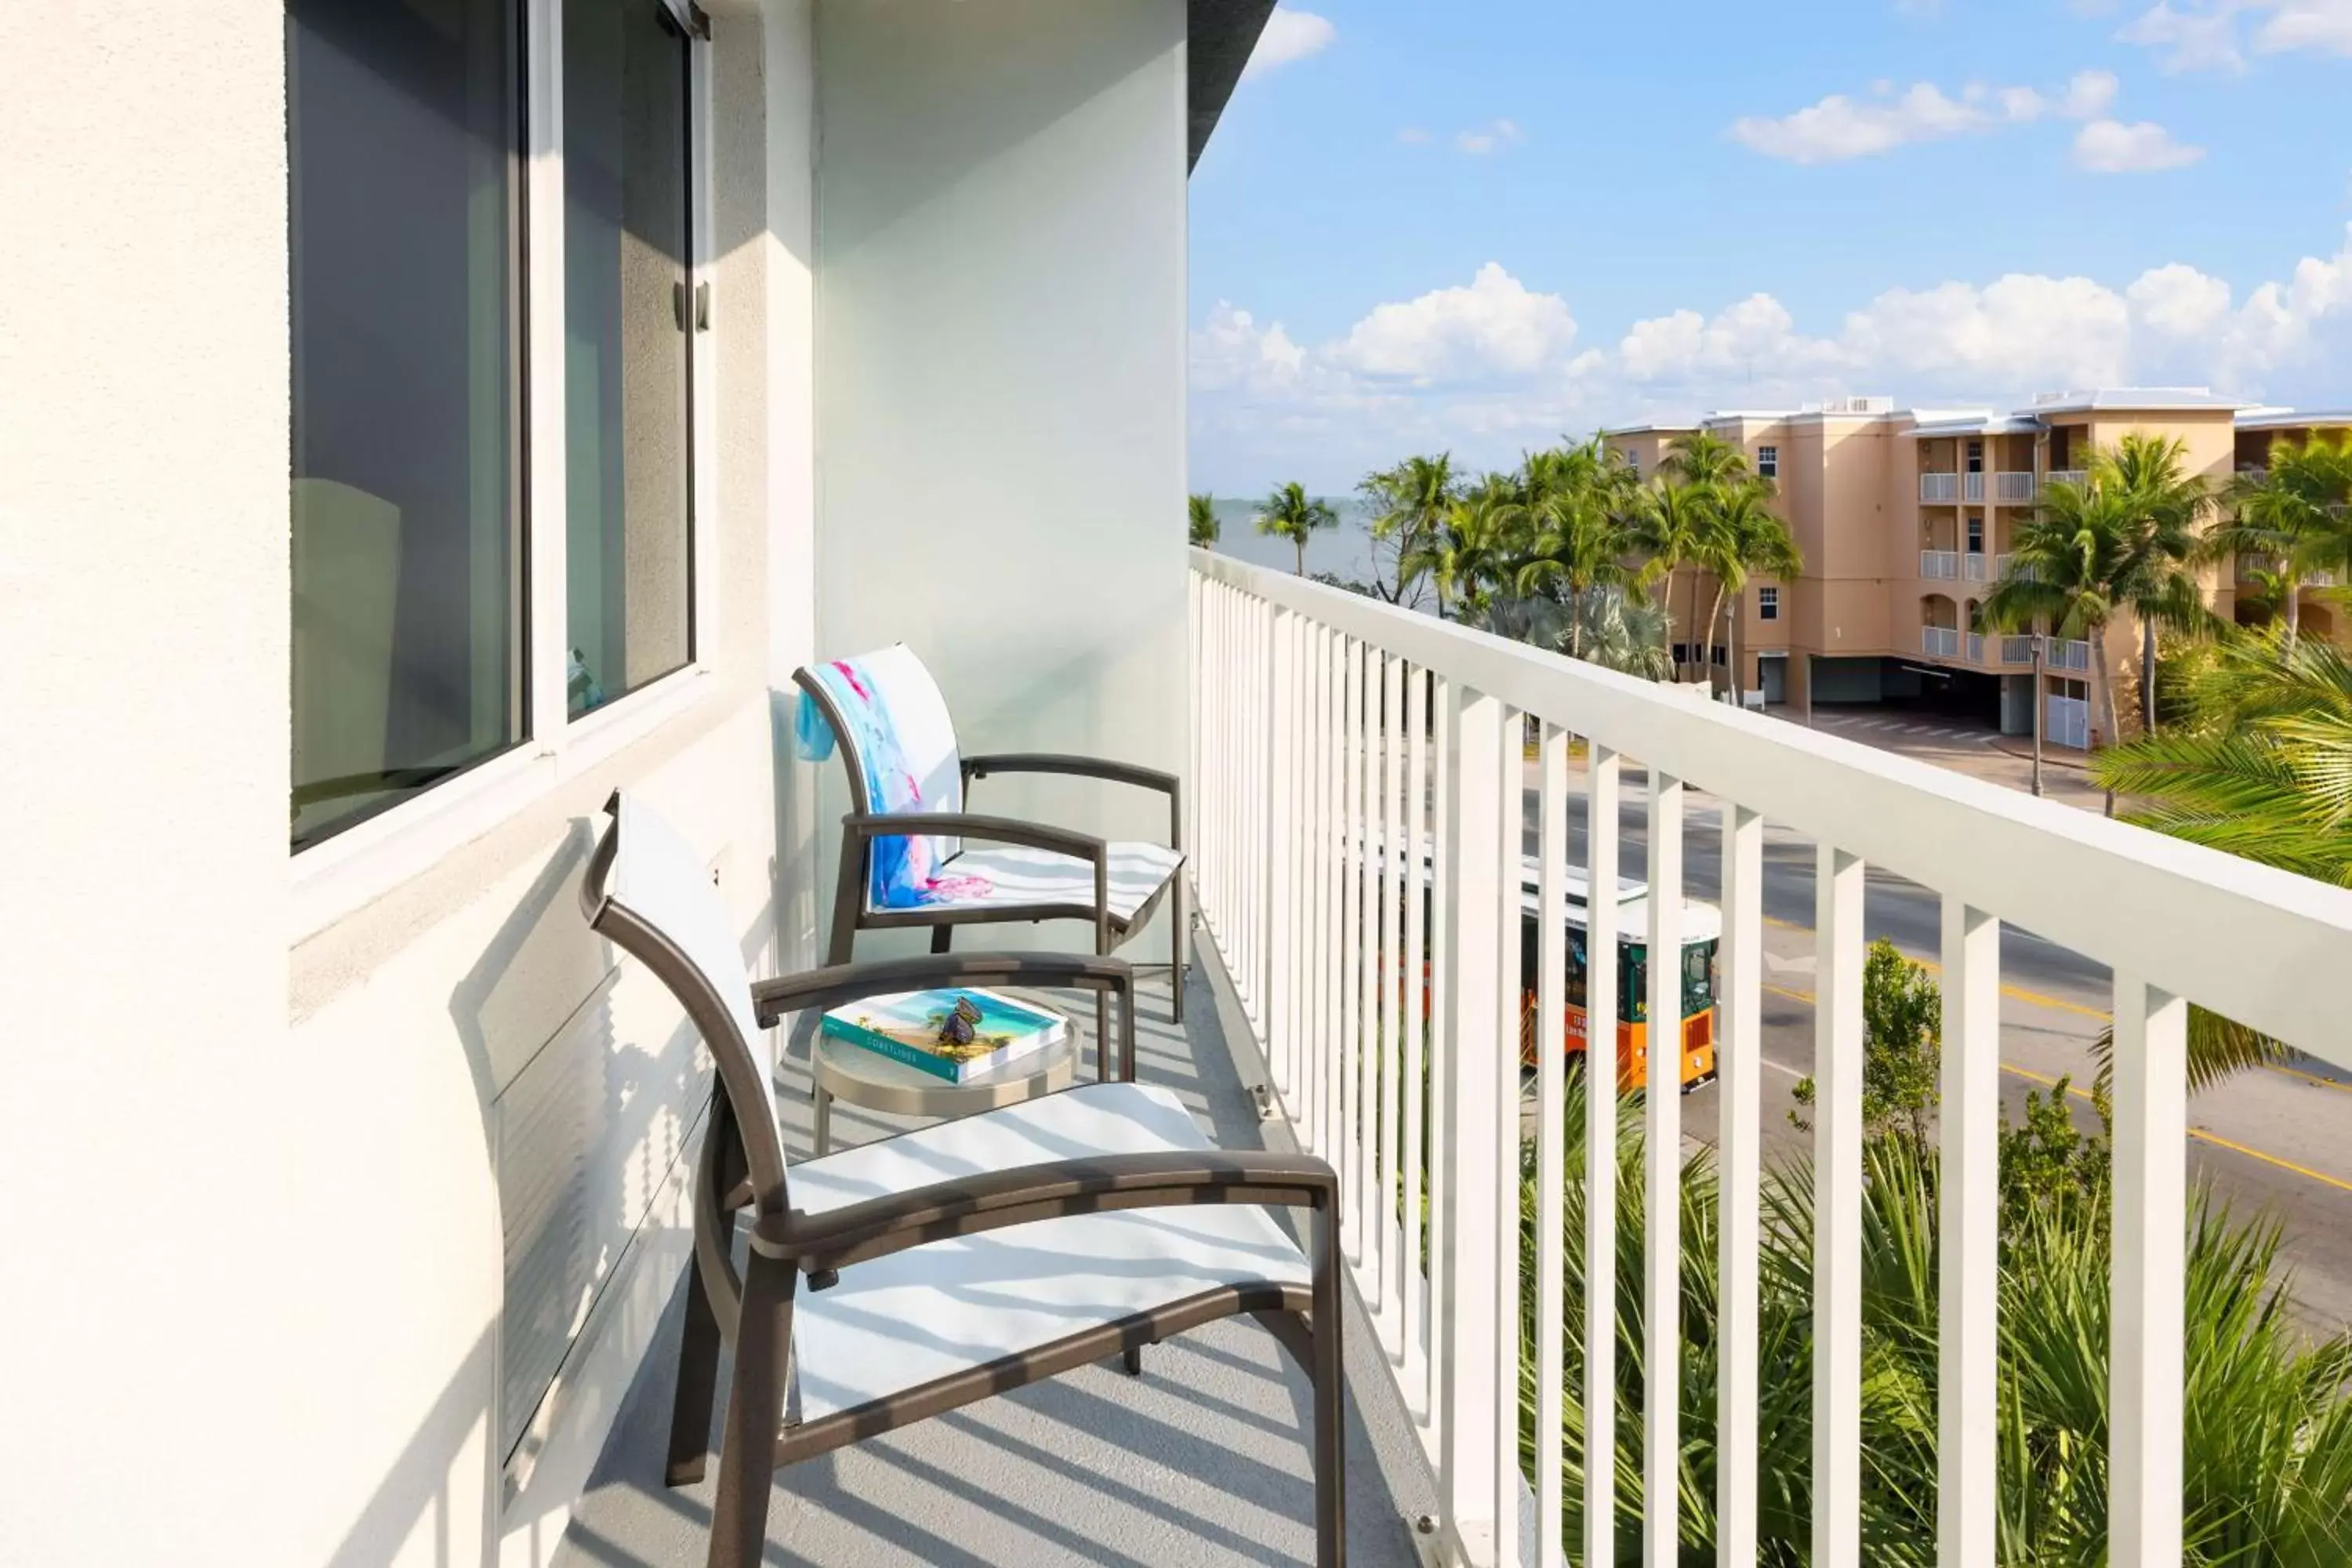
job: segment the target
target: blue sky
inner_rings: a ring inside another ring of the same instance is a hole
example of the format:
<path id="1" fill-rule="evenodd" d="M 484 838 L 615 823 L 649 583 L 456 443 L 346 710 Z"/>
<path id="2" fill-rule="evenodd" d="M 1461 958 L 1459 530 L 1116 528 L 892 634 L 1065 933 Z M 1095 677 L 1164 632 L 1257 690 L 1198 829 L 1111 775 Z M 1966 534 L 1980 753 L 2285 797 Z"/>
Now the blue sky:
<path id="1" fill-rule="evenodd" d="M 1605 424 L 1854 393 L 1890 393 L 1905 405 L 2016 404 L 2037 391 L 2099 383 L 2188 383 L 2298 405 L 2352 404 L 2352 0 L 1843 0 L 1599 6 L 1538 0 L 1308 0 L 1281 7 L 1191 183 L 1193 487 L 1246 495 L 1292 477 L 1329 491 L 1409 450 L 1448 448 L 1474 465 L 1507 463 L 1525 447 Z"/>

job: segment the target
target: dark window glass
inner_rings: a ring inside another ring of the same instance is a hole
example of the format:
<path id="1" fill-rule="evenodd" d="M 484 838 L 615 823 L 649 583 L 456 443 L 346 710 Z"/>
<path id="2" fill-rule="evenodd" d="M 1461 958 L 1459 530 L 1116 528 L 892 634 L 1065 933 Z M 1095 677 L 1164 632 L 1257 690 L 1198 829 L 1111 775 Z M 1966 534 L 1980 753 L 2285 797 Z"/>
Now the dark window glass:
<path id="1" fill-rule="evenodd" d="M 520 741 L 524 732 L 517 394 L 519 33 L 509 0 L 287 0 L 291 302 L 292 839 L 297 847 L 349 826 Z"/>
<path id="2" fill-rule="evenodd" d="M 1714 1005 L 1716 987 L 1714 962 L 1717 944 L 1711 942 L 1686 946 L 1684 952 L 1683 976 L 1683 1007 L 1685 1017 L 1698 1015 Z"/>
<path id="3" fill-rule="evenodd" d="M 689 540 L 689 353 L 695 310 L 689 266 L 688 41 L 660 0 L 566 0 L 563 10 L 566 342 L 568 710 L 575 716 L 684 666 L 691 658 L 691 567 Z"/>
<path id="4" fill-rule="evenodd" d="M 1620 974 L 1620 1016 L 1622 1022 L 1643 1023 L 1647 1017 L 1647 967 L 1644 945 L 1621 944 Z"/>

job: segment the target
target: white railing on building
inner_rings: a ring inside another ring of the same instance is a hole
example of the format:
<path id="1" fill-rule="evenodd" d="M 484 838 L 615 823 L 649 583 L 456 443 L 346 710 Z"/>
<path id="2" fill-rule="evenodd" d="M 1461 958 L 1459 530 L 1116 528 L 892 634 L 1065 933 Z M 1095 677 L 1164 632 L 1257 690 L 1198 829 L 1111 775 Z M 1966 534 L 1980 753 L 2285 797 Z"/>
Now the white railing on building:
<path id="1" fill-rule="evenodd" d="M 1684 818 L 1696 791 L 1719 813 L 1723 840 L 1718 1382 L 1715 1472 L 1720 1561 L 1756 1560 L 1764 823 L 1817 844 L 1814 1340 L 1811 1561 L 1861 1563 L 1863 906 L 1865 868 L 1909 879 L 1942 896 L 1943 1034 L 1937 1560 L 1990 1563 L 1996 1554 L 2000 923 L 2011 921 L 2114 972 L 2115 1187 L 2107 1478 L 2111 1562 L 2167 1564 L 2181 1559 L 2186 997 L 2349 1068 L 2352 1052 L 2333 993 L 2293 981 L 2352 960 L 2352 894 L 1834 736 L 1727 708 L 1321 585 L 1196 551 L 1192 556 L 1192 863 L 1206 940 L 1222 954 L 1268 1069 L 1276 1113 L 1342 1173 L 1348 1260 L 1439 1480 L 1438 1545 L 1454 1563 L 1517 1563 L 1520 1389 L 1532 1391 L 1538 1565 L 1619 1562 L 1613 1464 L 1586 1465 L 1586 1539 L 1562 1541 L 1562 1174 L 1568 1139 L 1581 1137 L 1597 1170 L 1616 1154 L 1613 1097 L 1594 1093 L 1582 1128 L 1562 1125 L 1562 1052 L 1538 1052 L 1533 1238 L 1522 1254 L 1518 955 L 1525 812 L 1536 805 L 1536 876 L 1545 908 L 1563 908 L 1571 800 L 1586 799 L 1588 885 L 1617 886 L 1620 789 L 1646 792 L 1648 885 L 1681 886 Z M 1581 1347 L 1589 1440 L 1612 1451 L 1630 1419 L 1643 1425 L 1644 1563 L 1676 1561 L 1680 1391 L 1654 1379 L 1640 1415 L 1619 1409 L 1612 1333 Z M 1678 1304 L 1680 1096 L 1647 1094 L 1643 1287 L 1653 1342 Z M 1615 1209 L 1604 1180 L 1586 1207 L 1587 1323 L 1615 1321 Z M 1547 923 L 1535 991 L 1536 1039 L 1563 1039 L 1563 938 Z M 1678 950 L 1681 900 L 1646 900 L 1649 951 Z M 1651 1016 L 1678 1015 L 1678 965 L 1654 963 Z M 1534 1364 L 1524 1364 L 1518 1316 L 1523 1269 L 1537 1280 Z M 1590 951 L 1614 949 L 1616 904 L 1591 902 Z M 1616 1015 L 1614 964 L 1590 971 L 1592 1015 Z M 1541 737 L 1532 776 L 1523 749 L 1531 721 Z"/>
<path id="2" fill-rule="evenodd" d="M 2000 640 L 2000 655 L 2002 663 L 2025 664 L 2032 662 L 2034 639 L 2032 634 L 2003 636 Z"/>
<path id="3" fill-rule="evenodd" d="M 1957 579 L 1958 573 L 1958 553 L 1951 551 L 1922 550 L 1920 556 L 1920 576 L 1930 579 Z"/>
<path id="4" fill-rule="evenodd" d="M 1963 553 L 1962 565 L 1964 578 L 1970 581 L 1982 582 L 1989 580 L 1989 558 L 1980 551 L 1970 551 Z"/>
<path id="5" fill-rule="evenodd" d="M 1959 475 L 1953 473 L 1924 473 L 1920 475 L 1919 498 L 1923 503 L 1938 504 L 1956 503 L 1958 498 Z"/>
<path id="6" fill-rule="evenodd" d="M 1966 658 L 1972 663 L 1980 663 L 1984 662 L 1986 639 L 1982 634 L 1971 632 L 1966 637 Z"/>
<path id="7" fill-rule="evenodd" d="M 1958 657 L 1961 634 L 1955 628 L 1927 626 L 1922 631 L 1923 652 L 1929 656 L 1947 658 Z"/>
<path id="8" fill-rule="evenodd" d="M 2088 743 L 2088 704 L 2086 700 L 2053 695 L 2047 698 L 2047 710 L 2044 735 L 2053 744 L 2085 749 Z"/>
<path id="9" fill-rule="evenodd" d="M 1985 475 L 1980 471 L 1972 471 L 1963 474 L 1962 500 L 1972 503 L 1982 502 L 1985 493 Z"/>
<path id="10" fill-rule="evenodd" d="M 2043 487 L 2063 482 L 2076 486 L 2082 485 L 2087 478 L 2087 469 L 2053 469 L 2045 472 L 2042 477 Z"/>
<path id="11" fill-rule="evenodd" d="M 2301 586 L 2307 588 L 2331 588 L 2336 585 L 2336 576 L 2334 571 L 2326 569 L 2308 571 L 2301 577 Z"/>
<path id="12" fill-rule="evenodd" d="M 2087 640 L 2053 637 L 2048 642 L 2045 662 L 2051 669 L 2066 671 L 2087 672 L 2091 665 L 2091 646 Z"/>
<path id="13" fill-rule="evenodd" d="M 1999 504 L 2029 504 L 2033 500 L 2035 490 L 2034 475 L 2029 471 L 2001 471 L 1995 474 L 1994 500 Z"/>
<path id="14" fill-rule="evenodd" d="M 1992 579 L 1998 581 L 2006 578 L 2011 573 L 2012 557 L 2010 553 L 2002 552 L 1992 556 Z"/>

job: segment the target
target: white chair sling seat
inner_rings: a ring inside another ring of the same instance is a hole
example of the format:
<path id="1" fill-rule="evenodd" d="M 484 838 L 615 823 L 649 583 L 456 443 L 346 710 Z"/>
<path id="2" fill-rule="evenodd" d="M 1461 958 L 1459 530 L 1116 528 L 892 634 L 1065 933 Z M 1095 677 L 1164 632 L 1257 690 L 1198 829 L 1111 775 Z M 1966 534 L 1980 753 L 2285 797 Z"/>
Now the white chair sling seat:
<path id="1" fill-rule="evenodd" d="M 1058 904 L 1091 908 L 1096 895 L 1092 863 L 1054 851 L 974 842 L 943 867 L 946 884 L 929 907 L 1006 909 Z M 1147 842 L 1113 842 L 1107 846 L 1108 911 L 1115 921 L 1129 922 L 1170 880 L 1182 862 L 1181 854 L 1169 847 Z M 975 879 L 985 887 L 958 891 L 961 879 Z"/>
<path id="2" fill-rule="evenodd" d="M 933 1243 L 844 1268 L 831 1288 L 802 1291 L 794 1300 L 793 1416 L 807 1422 L 886 1399 L 900 1392 L 1224 1286 L 1265 1283 L 1311 1287 L 1309 1259 L 1265 1208 L 1244 1205 L 1202 1205 L 1063 1216 Z M 1086 1086 L 792 1166 L 792 1205 L 815 1213 L 956 1177 L 1089 1155 L 1214 1148 L 1174 1096 L 1164 1089 L 1117 1082 Z"/>

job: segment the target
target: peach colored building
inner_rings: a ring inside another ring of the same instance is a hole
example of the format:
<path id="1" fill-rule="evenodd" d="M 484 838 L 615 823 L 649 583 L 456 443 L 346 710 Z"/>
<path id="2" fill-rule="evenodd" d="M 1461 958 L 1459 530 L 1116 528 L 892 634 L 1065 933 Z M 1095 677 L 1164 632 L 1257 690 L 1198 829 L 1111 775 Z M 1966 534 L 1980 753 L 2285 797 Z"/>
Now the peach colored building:
<path id="1" fill-rule="evenodd" d="M 1733 663 L 1748 700 L 1799 705 L 1914 699 L 1992 722 L 2010 734 L 2032 731 L 2033 642 L 1987 628 L 1980 606 L 2009 569 L 2011 542 L 2047 482 L 2080 474 L 2093 452 L 2137 431 L 2180 439 L 2189 468 L 2218 490 L 2238 468 L 2260 467 L 2273 440 L 2352 427 L 2352 415 L 2253 407 L 2197 388 L 2110 388 L 2046 395 L 2021 410 L 1898 408 L 1890 397 L 1848 397 L 1795 410 L 1724 410 L 1693 422 L 1604 428 L 1601 437 L 1646 479 L 1655 474 L 1677 438 L 1702 429 L 1744 450 L 1752 470 L 1776 482 L 1777 504 L 1806 563 L 1794 582 L 1752 579 L 1728 609 L 1729 628 L 1717 628 L 1713 660 L 1718 670 Z M 2053 642 L 2041 672 L 2049 740 L 2079 746 L 2105 723 L 2091 701 L 2090 660 L 2102 658 L 2113 675 L 2126 732 L 2133 729 L 2138 668 L 2136 627 L 2118 618 L 2096 651 L 2084 642 Z M 2208 590 L 2217 614 L 2237 619 L 2234 569 L 2208 568 Z M 2300 612 L 2305 626 L 2334 635 L 2336 619 L 2307 586 Z M 1694 574 L 1679 574 L 1673 593 L 1678 638 L 1687 634 Z M 1713 603 L 1713 577 L 1700 576 L 1697 602 Z"/>

